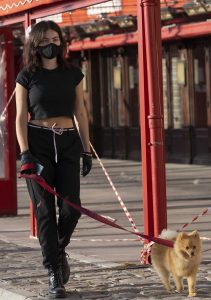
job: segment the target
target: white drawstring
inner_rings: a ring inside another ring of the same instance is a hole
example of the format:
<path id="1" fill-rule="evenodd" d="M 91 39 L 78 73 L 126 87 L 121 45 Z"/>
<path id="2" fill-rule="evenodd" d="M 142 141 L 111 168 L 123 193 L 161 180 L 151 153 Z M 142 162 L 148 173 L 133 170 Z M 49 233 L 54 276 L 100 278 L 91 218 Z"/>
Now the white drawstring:
<path id="1" fill-rule="evenodd" d="M 35 125 L 34 125 L 31 123 L 29 123 L 28 126 L 36 128 L 38 128 L 46 130 L 51 130 L 53 133 L 53 139 L 55 154 L 55 160 L 56 164 L 58 162 L 58 158 L 56 142 L 56 134 L 58 135 L 62 135 L 63 133 L 63 132 L 75 130 L 74 126 L 73 128 L 55 128 L 55 127 L 57 123 L 55 123 L 51 126 L 53 127 L 46 127 Z"/>
<path id="2" fill-rule="evenodd" d="M 62 135 L 64 130 L 63 128 L 53 128 L 55 127 L 57 123 L 54 123 L 51 128 L 52 128 L 52 130 L 55 134 Z"/>
<path id="3" fill-rule="evenodd" d="M 61 135 L 62 135 L 64 130 L 62 129 L 64 128 L 54 128 L 56 125 L 56 123 L 54 123 L 51 128 L 53 132 L 54 149 L 55 151 L 55 161 L 57 164 L 58 160 L 57 148 L 56 143 L 56 137 L 55 139 L 56 134 Z"/>

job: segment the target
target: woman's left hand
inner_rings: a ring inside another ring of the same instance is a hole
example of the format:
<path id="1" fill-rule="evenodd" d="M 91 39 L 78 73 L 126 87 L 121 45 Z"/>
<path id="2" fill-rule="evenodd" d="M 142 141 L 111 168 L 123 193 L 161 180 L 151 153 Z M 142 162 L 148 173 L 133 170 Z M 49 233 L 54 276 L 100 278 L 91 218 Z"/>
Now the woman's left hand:
<path id="1" fill-rule="evenodd" d="M 83 152 L 82 155 L 82 168 L 81 175 L 86 176 L 90 171 L 92 167 L 92 153 L 90 152 Z"/>

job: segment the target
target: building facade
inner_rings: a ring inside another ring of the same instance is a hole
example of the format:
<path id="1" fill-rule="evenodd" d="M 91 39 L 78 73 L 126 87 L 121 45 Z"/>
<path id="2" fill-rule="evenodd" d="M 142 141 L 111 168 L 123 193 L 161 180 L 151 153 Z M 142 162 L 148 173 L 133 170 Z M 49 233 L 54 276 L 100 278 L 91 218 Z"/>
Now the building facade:
<path id="1" fill-rule="evenodd" d="M 68 55 L 70 60 L 80 65 L 85 76 L 84 83 L 84 95 L 89 118 L 91 133 L 91 139 L 97 151 L 101 157 L 141 160 L 139 101 L 139 86 L 140 82 L 138 76 L 138 50 L 137 43 L 138 39 L 136 14 L 137 8 L 136 0 L 114 0 L 86 8 L 69 12 L 62 13 L 47 17 L 59 23 L 62 27 L 69 51 Z M 173 162 L 207 164 L 211 163 L 211 77 L 210 73 L 211 67 L 211 6 L 209 0 L 194 2 L 182 0 L 174 1 L 161 1 L 161 14 L 163 57 L 162 61 L 163 73 L 163 96 L 165 135 L 166 161 Z M 21 66 L 24 35 L 23 23 L 13 25 L 16 72 L 17 73 Z M 5 11 L 6 7 L 0 6 L 0 14 Z M 17 2 L 21 5 L 30 5 L 26 3 Z M 11 0 L 10 6 L 17 1 Z"/>

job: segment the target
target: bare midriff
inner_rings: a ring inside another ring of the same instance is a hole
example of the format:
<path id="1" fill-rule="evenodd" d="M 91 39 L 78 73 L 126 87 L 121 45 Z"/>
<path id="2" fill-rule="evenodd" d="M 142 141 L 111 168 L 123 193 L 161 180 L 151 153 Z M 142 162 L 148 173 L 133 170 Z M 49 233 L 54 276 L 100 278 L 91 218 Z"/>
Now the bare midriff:
<path id="1" fill-rule="evenodd" d="M 46 119 L 40 120 L 30 120 L 30 123 L 40 126 L 49 127 L 49 128 L 53 126 L 55 127 L 53 128 L 69 128 L 73 127 L 73 121 L 71 117 L 60 116 L 58 117 L 54 117 Z"/>

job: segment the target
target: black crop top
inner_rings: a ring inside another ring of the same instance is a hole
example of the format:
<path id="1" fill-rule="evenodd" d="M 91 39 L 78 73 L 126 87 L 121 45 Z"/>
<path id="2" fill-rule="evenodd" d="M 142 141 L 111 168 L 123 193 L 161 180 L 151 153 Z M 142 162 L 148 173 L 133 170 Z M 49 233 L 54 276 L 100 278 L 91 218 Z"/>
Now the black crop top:
<path id="1" fill-rule="evenodd" d="M 57 67 L 56 69 L 50 70 L 42 68 L 34 72 L 27 71 L 26 69 L 22 69 L 17 76 L 16 81 L 18 83 L 28 90 L 28 110 L 30 114 L 31 120 L 44 119 L 52 117 L 63 116 L 68 116 L 73 117 L 75 100 L 75 88 L 77 84 L 81 81 L 84 76 L 80 69 L 72 65 L 65 69 L 61 67 Z"/>

